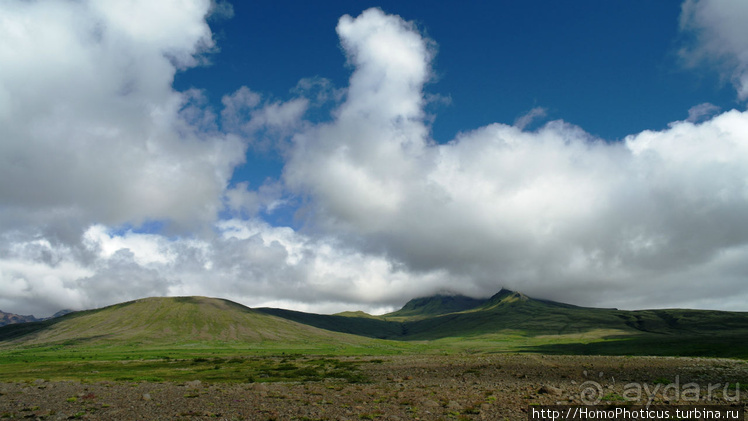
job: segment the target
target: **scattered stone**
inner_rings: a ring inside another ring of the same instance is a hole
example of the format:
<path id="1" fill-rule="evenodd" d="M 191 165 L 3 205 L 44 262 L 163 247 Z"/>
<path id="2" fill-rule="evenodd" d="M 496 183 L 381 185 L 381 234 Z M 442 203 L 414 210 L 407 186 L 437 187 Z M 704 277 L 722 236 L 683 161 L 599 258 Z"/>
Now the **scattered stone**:
<path id="1" fill-rule="evenodd" d="M 167 382 L 44 382 L 44 391 L 37 381 L 0 383 L 0 408 L 38 408 L 13 415 L 31 415 L 50 420 L 71 418 L 128 421 L 134 419 L 299 419 L 331 419 L 432 420 L 458 417 L 465 420 L 526 420 L 528 404 L 548 405 L 580 402 L 581 367 L 597 378 L 601 369 L 606 375 L 599 382 L 605 391 L 623 396 L 623 387 L 628 383 L 649 381 L 653 378 L 674 378 L 679 375 L 682 383 L 694 381 L 705 372 L 724 377 L 723 382 L 735 382 L 748 377 L 748 364 L 723 360 L 640 357 L 631 358 L 587 356 L 547 356 L 534 358 L 523 355 L 438 356 L 406 355 L 391 357 L 383 364 L 361 365 L 368 382 L 350 383 L 337 379 L 264 383 L 203 383 L 197 380 L 179 383 Z M 468 370 L 480 370 L 481 376 L 459 381 Z M 715 380 L 711 374 L 698 383 L 703 386 Z M 740 394 L 740 404 L 748 403 L 748 394 Z M 715 396 L 712 402 L 720 404 L 721 395 Z M 409 381 L 394 384 L 395 377 Z M 614 372 L 617 382 L 607 381 Z M 665 401 L 668 397 L 660 393 L 658 400 Z M 93 407 L 95 412 L 79 414 Z M 67 400 L 76 395 L 77 403 Z M 97 398 L 86 401 L 88 394 Z M 639 404 L 646 404 L 647 394 Z M 724 368 L 713 372 L 715 366 Z"/>
<path id="2" fill-rule="evenodd" d="M 538 393 L 543 394 L 548 394 L 552 395 L 559 396 L 563 393 L 562 389 L 553 386 L 547 385 L 542 385 L 538 391 Z"/>
<path id="3" fill-rule="evenodd" d="M 462 405 L 461 405 L 457 402 L 453 400 L 452 400 L 448 402 L 447 407 L 448 409 L 457 411 L 462 410 Z"/>
<path id="4" fill-rule="evenodd" d="M 185 385 L 186 387 L 195 389 L 200 388 L 200 387 L 202 383 L 200 380 L 196 380 L 192 381 L 189 381 L 185 383 Z"/>

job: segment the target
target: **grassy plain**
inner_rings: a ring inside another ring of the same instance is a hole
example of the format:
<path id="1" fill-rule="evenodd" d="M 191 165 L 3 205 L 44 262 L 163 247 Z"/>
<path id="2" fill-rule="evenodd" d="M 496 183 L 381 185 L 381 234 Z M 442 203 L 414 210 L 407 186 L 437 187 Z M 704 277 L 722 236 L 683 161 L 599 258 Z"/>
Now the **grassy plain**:
<path id="1" fill-rule="evenodd" d="M 199 380 L 207 382 L 235 382 L 308 381 L 335 378 L 351 381 L 365 381 L 358 371 L 358 362 L 395 355 L 485 355 L 501 353 L 520 354 L 666 356 L 698 356 L 748 359 L 745 335 L 725 335 L 706 340 L 700 337 L 690 339 L 682 337 L 665 339 L 661 337 L 645 335 L 611 339 L 608 330 L 578 335 L 550 335 L 528 336 L 520 332 L 449 338 L 430 341 L 394 341 L 376 340 L 365 345 L 332 345 L 328 343 L 292 344 L 244 344 L 217 342 L 175 344 L 171 346 L 83 345 L 24 346 L 0 349 L 0 381 L 34 380 L 127 381 L 177 381 Z"/>

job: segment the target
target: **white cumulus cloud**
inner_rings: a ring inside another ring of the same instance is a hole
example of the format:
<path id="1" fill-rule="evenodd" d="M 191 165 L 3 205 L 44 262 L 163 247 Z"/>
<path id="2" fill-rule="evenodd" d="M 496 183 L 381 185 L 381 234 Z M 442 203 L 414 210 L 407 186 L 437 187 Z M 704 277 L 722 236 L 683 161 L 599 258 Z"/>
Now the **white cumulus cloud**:
<path id="1" fill-rule="evenodd" d="M 410 23 L 377 9 L 341 18 L 336 29 L 352 72 L 347 89 L 334 89 L 322 78 L 302 79 L 289 101 L 267 99 L 245 86 L 223 98 L 223 110 L 214 114 L 200 91 L 176 92 L 171 85 L 176 71 L 206 62 L 206 54 L 216 50 L 206 19 L 211 10 L 230 16 L 229 6 L 203 1 L 130 2 L 127 8 L 116 2 L 0 1 L 0 224 L 0 310 L 45 316 L 63 308 L 89 308 L 151 295 L 206 295 L 224 297 L 255 306 L 270 305 L 325 312 L 358 309 L 386 312 L 412 297 L 446 290 L 484 297 L 506 286 L 531 295 L 585 305 L 633 308 L 671 306 L 743 309 L 748 295 L 748 227 L 743 220 L 748 211 L 748 113 L 734 109 L 723 113 L 706 103 L 693 107 L 686 121 L 671 122 L 665 130 L 635 133 L 616 143 L 598 139 L 565 121 L 551 121 L 527 131 L 545 109 L 536 107 L 513 125 L 497 123 L 465 130 L 445 145 L 431 140 L 425 85 L 432 80 L 435 45 Z M 702 58 L 708 53 L 729 64 L 742 98 L 745 46 L 742 27 L 731 21 L 719 29 L 723 13 L 739 13 L 742 4 L 688 1 L 684 5 L 684 29 L 699 32 L 691 52 Z M 263 145 L 278 147 L 284 160 L 283 176 L 256 188 L 242 181 L 228 183 L 250 144 Z M 261 215 L 297 202 L 299 229 L 270 225 Z M 329 120 L 319 123 L 304 120 L 307 110 L 322 102 L 335 104 Z M 167 228 L 145 233 L 140 224 L 156 222 Z"/>
<path id="2" fill-rule="evenodd" d="M 748 99 L 748 29 L 744 23 L 748 15 L 748 3 L 741 0 L 687 0 L 682 4 L 681 29 L 693 35 L 695 39 L 694 44 L 683 49 L 681 54 L 692 64 L 707 60 L 715 64 L 731 79 L 736 88 L 740 100 Z"/>
<path id="3" fill-rule="evenodd" d="M 243 161 L 244 144 L 233 136 L 203 133 L 188 122 L 182 112 L 194 95 L 173 91 L 172 84 L 176 70 L 196 65 L 213 46 L 211 32 L 205 20 L 211 1 L 148 1 L 126 2 L 98 1 L 74 2 L 31 2 L 11 0 L 0 3 L 0 132 L 0 227 L 70 223 L 85 227 L 89 223 L 123 224 L 162 219 L 183 227 L 212 221 L 220 207 L 221 195 L 235 165 Z"/>

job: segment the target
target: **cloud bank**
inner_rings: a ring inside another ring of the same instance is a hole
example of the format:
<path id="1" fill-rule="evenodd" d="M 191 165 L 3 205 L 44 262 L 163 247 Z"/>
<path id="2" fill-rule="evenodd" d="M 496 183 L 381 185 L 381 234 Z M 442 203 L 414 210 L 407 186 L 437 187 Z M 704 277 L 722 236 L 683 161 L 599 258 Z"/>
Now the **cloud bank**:
<path id="1" fill-rule="evenodd" d="M 474 296 L 487 296 L 506 286 L 534 296 L 585 305 L 631 308 L 681 306 L 746 310 L 748 262 L 748 146 L 748 113 L 734 109 L 720 114 L 706 103 L 692 108 L 686 120 L 673 122 L 665 130 L 641 132 L 614 143 L 592 137 L 581 128 L 563 121 L 549 121 L 534 131 L 524 130 L 545 111 L 537 107 L 513 125 L 497 124 L 466 130 L 445 145 L 431 140 L 425 85 L 431 81 L 435 43 L 399 17 L 373 8 L 356 17 L 342 16 L 336 29 L 353 74 L 327 122 L 315 123 L 303 120 L 308 107 L 320 98 L 300 95 L 286 102 L 267 102 L 246 86 L 223 98 L 223 110 L 215 113 L 203 103 L 200 91 L 177 92 L 171 87 L 175 72 L 204 63 L 215 47 L 207 21 L 211 2 L 136 4 L 126 10 L 101 2 L 64 3 L 7 1 L 0 5 L 0 40 L 0 61 L 9 64 L 0 69 L 0 283 L 0 310 L 46 315 L 65 307 L 88 308 L 151 295 L 205 295 L 225 297 L 251 305 L 268 305 L 322 312 L 356 309 L 385 312 L 410 298 L 446 289 Z M 696 32 L 698 43 L 687 47 L 694 54 L 712 54 L 732 63 L 739 97 L 745 98 L 741 65 L 748 48 L 740 39 L 719 50 L 713 40 L 743 36 L 740 29 L 722 28 L 720 13 L 739 13 L 742 3 L 685 2 L 682 29 Z M 278 148 L 285 160 L 281 179 L 254 190 L 246 183 L 229 184 L 249 145 Z M 301 229 L 270 225 L 261 214 L 297 202 Z"/>

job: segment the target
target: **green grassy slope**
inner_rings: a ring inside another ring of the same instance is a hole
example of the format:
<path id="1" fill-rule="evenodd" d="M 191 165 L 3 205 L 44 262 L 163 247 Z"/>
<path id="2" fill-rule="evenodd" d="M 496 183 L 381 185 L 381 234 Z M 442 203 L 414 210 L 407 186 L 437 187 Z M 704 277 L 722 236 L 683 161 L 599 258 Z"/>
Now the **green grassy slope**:
<path id="1" fill-rule="evenodd" d="M 512 291 L 503 290 L 487 300 L 438 295 L 411 300 L 401 310 L 380 316 L 365 315 L 354 313 L 334 315 L 324 315 L 270 308 L 256 309 L 261 312 L 323 329 L 375 338 L 399 340 L 430 340 L 452 337 L 474 336 L 506 330 L 521 331 L 531 335 L 570 334 L 603 329 L 620 329 L 625 332 L 637 330 L 628 325 L 609 310 L 585 308 L 561 303 L 533 299 Z"/>
<path id="2" fill-rule="evenodd" d="M 526 335 L 559 335 L 578 334 L 594 330 L 619 330 L 622 335 L 636 330 L 622 322 L 612 310 L 577 307 L 532 299 L 516 293 L 505 294 L 499 293 L 483 305 L 475 309 L 405 322 L 406 337 L 412 340 L 437 339 L 451 337 L 465 337 L 489 334 L 504 331 L 521 332 Z"/>
<path id="3" fill-rule="evenodd" d="M 310 345 L 324 343 L 363 345 L 368 342 L 366 338 L 324 330 L 265 314 L 227 300 L 202 297 L 174 297 L 170 298 L 147 298 L 115 305 L 99 309 L 73 313 L 51 320 L 0 327 L 0 342 L 3 346 L 46 344 L 85 344 L 90 345 L 121 344 L 150 346 L 189 343 L 248 343 L 301 344 Z"/>
<path id="4" fill-rule="evenodd" d="M 400 310 L 382 316 L 389 319 L 402 318 L 424 318 L 439 315 L 463 311 L 472 309 L 484 304 L 488 300 L 482 299 L 477 299 L 460 295 L 443 295 L 439 294 L 433 296 L 416 298 L 411 300 L 403 306 Z"/>

